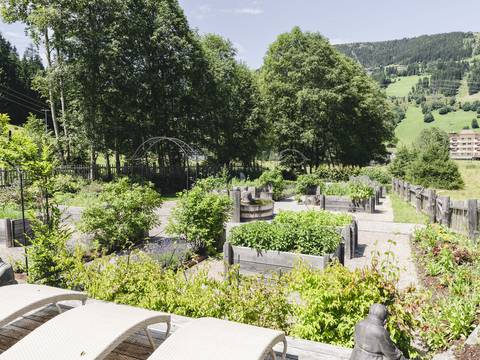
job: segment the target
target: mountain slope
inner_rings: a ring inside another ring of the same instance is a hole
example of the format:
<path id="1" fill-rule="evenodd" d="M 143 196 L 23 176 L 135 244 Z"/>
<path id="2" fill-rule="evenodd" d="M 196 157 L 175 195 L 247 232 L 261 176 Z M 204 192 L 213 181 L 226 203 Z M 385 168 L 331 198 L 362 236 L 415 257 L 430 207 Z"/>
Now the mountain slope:
<path id="1" fill-rule="evenodd" d="M 406 65 L 419 62 L 426 63 L 434 61 L 456 61 L 472 57 L 473 53 L 480 51 L 478 44 L 479 42 L 477 34 L 470 32 L 466 33 L 462 32 L 454 32 L 449 33 L 430 35 L 423 35 L 418 37 L 387 41 L 343 44 L 335 45 L 338 50 L 348 56 L 357 60 L 366 68 L 373 68 L 391 65 L 391 64 Z"/>

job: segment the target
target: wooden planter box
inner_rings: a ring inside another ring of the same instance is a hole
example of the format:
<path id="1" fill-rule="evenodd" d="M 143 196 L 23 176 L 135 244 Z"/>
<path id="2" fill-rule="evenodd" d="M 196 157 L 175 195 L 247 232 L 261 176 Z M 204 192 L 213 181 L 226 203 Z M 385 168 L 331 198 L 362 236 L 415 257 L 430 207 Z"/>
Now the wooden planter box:
<path id="1" fill-rule="evenodd" d="M 227 242 L 224 246 L 224 259 L 227 266 L 238 264 L 242 273 L 255 273 L 266 274 L 274 272 L 290 272 L 298 262 L 302 261 L 317 269 L 325 269 L 331 261 L 336 257 L 343 265 L 344 257 L 343 244 L 340 244 L 335 253 L 319 256 L 300 254 L 296 253 L 265 250 L 259 250 L 252 248 L 238 246 L 234 246 Z"/>
<path id="2" fill-rule="evenodd" d="M 259 250 L 252 248 L 233 245 L 227 242 L 224 245 L 224 260 L 227 267 L 233 265 L 238 264 L 242 273 L 259 273 L 263 274 L 273 272 L 284 272 L 292 270 L 294 266 L 298 261 L 302 261 L 318 269 L 323 269 L 335 258 L 339 260 L 341 264 L 345 264 L 345 259 L 352 259 L 358 244 L 358 228 L 357 223 L 354 219 L 351 224 L 344 227 L 339 227 L 338 230 L 341 233 L 343 240 L 334 253 L 319 256 L 268 250 Z"/>
<path id="3" fill-rule="evenodd" d="M 361 212 L 374 213 L 375 211 L 376 198 L 375 196 L 369 199 L 365 200 L 363 204 L 359 206 L 355 206 L 349 197 L 341 196 L 319 195 L 319 203 L 320 207 L 324 210 L 336 211 L 347 212 Z"/>
<path id="4" fill-rule="evenodd" d="M 0 246 L 7 247 L 13 247 L 20 246 L 20 244 L 24 244 L 23 223 L 22 219 L 18 219 L 14 220 L 10 219 L 0 219 Z M 31 224 L 29 220 L 25 220 L 26 222 L 26 230 L 27 236 L 31 236 L 32 234 Z M 28 245 L 28 239 L 27 242 Z"/>

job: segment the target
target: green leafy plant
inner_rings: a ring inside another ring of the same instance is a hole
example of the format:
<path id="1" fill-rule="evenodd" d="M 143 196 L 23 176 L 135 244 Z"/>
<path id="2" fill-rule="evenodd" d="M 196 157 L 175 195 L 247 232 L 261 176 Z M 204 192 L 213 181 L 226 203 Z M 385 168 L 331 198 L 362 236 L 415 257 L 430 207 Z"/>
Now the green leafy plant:
<path id="1" fill-rule="evenodd" d="M 181 236 L 187 240 L 191 245 L 194 252 L 201 253 L 210 253 L 215 252 L 215 247 L 218 243 L 222 235 L 224 225 L 228 218 L 231 208 L 231 201 L 229 196 L 212 193 L 204 183 L 196 184 L 190 191 L 185 191 L 179 195 L 178 205 L 173 211 L 168 223 L 167 230 L 169 234 Z"/>
<path id="2" fill-rule="evenodd" d="M 28 282 L 37 283 L 64 288 L 69 286 L 68 275 L 74 265 L 74 256 L 67 250 L 67 243 L 71 236 L 71 232 L 61 223 L 60 211 L 53 207 L 51 215 L 50 222 L 45 224 L 37 220 L 33 222 L 33 231 L 34 235 L 29 239 L 31 246 L 28 247 L 28 257 L 29 263 Z"/>
<path id="3" fill-rule="evenodd" d="M 127 178 L 123 178 L 115 182 L 106 184 L 103 191 L 99 194 L 98 198 L 99 202 L 91 205 L 84 210 L 79 228 L 84 232 L 94 234 L 94 241 L 98 250 L 109 252 L 126 248 L 140 241 L 144 240 L 149 229 L 159 222 L 155 213 L 155 208 L 161 205 L 161 199 L 159 194 L 155 191 L 151 185 L 141 185 L 130 182 Z"/>
<path id="4" fill-rule="evenodd" d="M 390 316 L 387 327 L 396 343 L 405 354 L 416 355 L 411 345 L 415 321 L 401 293 L 396 290 L 395 283 L 384 277 L 380 268 L 374 266 L 360 270 L 351 271 L 339 264 L 335 264 L 322 271 L 316 271 L 306 266 L 298 266 L 291 272 L 289 284 L 292 290 L 300 296 L 300 301 L 295 304 L 294 309 L 296 320 L 292 325 L 291 334 L 301 338 L 349 347 L 353 347 L 353 336 L 356 323 L 366 317 L 370 306 L 374 303 L 382 303 L 388 307 Z"/>
<path id="5" fill-rule="evenodd" d="M 390 169 L 386 166 L 371 166 L 367 167 L 364 167 L 360 169 L 360 175 L 364 175 L 369 177 L 372 180 L 384 185 L 386 184 L 390 184 L 392 180 L 392 175 L 389 170 Z"/>
<path id="6" fill-rule="evenodd" d="M 52 182 L 52 193 L 69 193 L 73 194 L 77 193 L 86 185 L 86 181 L 80 178 L 71 175 L 65 174 L 58 174 L 53 177 Z"/>
<path id="7" fill-rule="evenodd" d="M 357 176 L 361 174 L 361 170 L 360 167 L 339 165 L 335 166 L 321 165 L 315 170 L 315 174 L 317 174 L 319 178 L 326 181 L 339 182 L 345 182 L 349 180 L 351 176 Z"/>
<path id="8" fill-rule="evenodd" d="M 274 200 L 279 200 L 285 187 L 285 182 L 283 178 L 281 170 L 277 168 L 266 171 L 261 175 L 257 181 L 258 185 L 262 187 L 269 188 L 272 190 Z"/>
<path id="9" fill-rule="evenodd" d="M 361 182 L 355 181 L 354 182 L 350 182 L 348 185 L 348 193 L 351 200 L 355 203 L 360 203 L 374 196 L 375 193 L 373 188 L 369 185 Z"/>
<path id="10" fill-rule="evenodd" d="M 303 174 L 305 175 L 300 175 L 297 179 L 296 183 L 295 192 L 298 195 L 314 195 L 317 187 L 323 188 L 323 183 L 317 174 Z"/>
<path id="11" fill-rule="evenodd" d="M 332 213 L 312 211 L 300 212 L 285 211 L 280 213 L 271 223 L 265 222 L 255 222 L 239 226 L 233 229 L 228 240 L 234 245 L 250 247 L 262 250 L 292 251 L 304 254 L 317 255 L 322 255 L 335 252 L 341 240 L 341 236 L 335 227 L 350 224 L 353 219 L 347 215 L 337 215 Z"/>
<path id="12" fill-rule="evenodd" d="M 256 276 L 250 277 L 238 276 L 237 269 L 233 268 L 226 274 L 225 280 L 215 280 L 208 277 L 208 269 L 187 276 L 181 271 L 166 270 L 156 261 L 144 254 L 135 252 L 129 257 L 112 258 L 108 257 L 99 258 L 87 266 L 83 267 L 77 286 L 84 289 L 90 297 L 102 300 L 116 302 L 191 317 L 213 317 L 266 327 L 288 331 L 291 315 L 291 306 L 288 300 L 288 288 L 283 279 L 277 276 L 269 277 Z"/>
<path id="13" fill-rule="evenodd" d="M 325 195 L 338 196 L 348 196 L 349 192 L 348 183 L 340 182 L 336 183 L 332 183 L 326 184 L 324 188 L 322 193 Z"/>

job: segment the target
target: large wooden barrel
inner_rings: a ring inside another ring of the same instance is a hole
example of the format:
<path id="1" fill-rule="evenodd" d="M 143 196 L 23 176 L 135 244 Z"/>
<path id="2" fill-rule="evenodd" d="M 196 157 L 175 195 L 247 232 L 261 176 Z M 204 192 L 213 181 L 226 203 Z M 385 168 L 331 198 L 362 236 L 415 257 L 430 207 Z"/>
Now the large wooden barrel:
<path id="1" fill-rule="evenodd" d="M 261 199 L 263 200 L 256 200 L 255 203 L 249 204 L 245 203 L 241 203 L 241 221 L 244 222 L 259 220 L 268 220 L 273 218 L 274 212 L 274 202 L 270 200 Z"/>

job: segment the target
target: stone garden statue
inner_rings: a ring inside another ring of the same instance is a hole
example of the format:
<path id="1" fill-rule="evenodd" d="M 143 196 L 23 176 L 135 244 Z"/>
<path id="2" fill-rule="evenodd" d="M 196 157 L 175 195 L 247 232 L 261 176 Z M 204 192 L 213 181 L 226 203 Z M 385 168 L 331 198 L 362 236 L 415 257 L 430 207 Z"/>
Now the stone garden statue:
<path id="1" fill-rule="evenodd" d="M 402 353 L 391 340 L 389 332 L 385 329 L 385 325 L 387 317 L 387 310 L 385 306 L 380 304 L 373 304 L 370 308 L 368 317 L 357 324 L 355 328 L 355 345 L 350 360 L 402 360 L 406 359 Z"/>
<path id="2" fill-rule="evenodd" d="M 11 265 L 10 265 L 6 263 L 0 258 L 0 286 L 15 284 L 17 283 L 15 279 L 14 273 Z"/>

